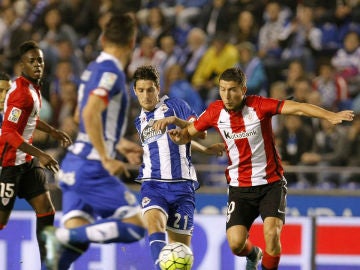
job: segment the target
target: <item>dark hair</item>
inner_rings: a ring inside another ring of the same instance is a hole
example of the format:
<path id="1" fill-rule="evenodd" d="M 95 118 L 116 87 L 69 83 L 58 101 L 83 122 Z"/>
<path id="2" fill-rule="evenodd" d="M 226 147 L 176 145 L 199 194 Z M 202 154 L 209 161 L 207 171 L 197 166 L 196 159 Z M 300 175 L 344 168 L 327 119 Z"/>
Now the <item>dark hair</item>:
<path id="1" fill-rule="evenodd" d="M 106 39 L 110 42 L 116 43 L 120 45 L 126 45 L 130 43 L 134 36 L 137 28 L 135 20 L 131 15 L 127 13 L 121 14 L 113 14 L 105 26 L 103 34 Z"/>
<path id="2" fill-rule="evenodd" d="M 237 82 L 241 87 L 246 86 L 246 77 L 244 73 L 241 69 L 237 67 L 233 67 L 233 68 L 226 69 L 220 76 L 219 81 L 221 80 L 228 81 L 233 81 Z"/>
<path id="3" fill-rule="evenodd" d="M 133 76 L 134 83 L 134 87 L 135 87 L 138 80 L 148 80 L 153 81 L 158 89 L 160 86 L 160 78 L 158 70 L 153 66 L 149 65 L 145 65 L 137 68 Z"/>
<path id="4" fill-rule="evenodd" d="M 19 47 L 19 54 L 20 58 L 26 53 L 31 50 L 36 49 L 40 49 L 39 45 L 34 41 L 32 40 L 28 40 L 30 41 L 26 41 L 22 43 Z"/>
<path id="5" fill-rule="evenodd" d="M 10 81 L 11 79 L 10 75 L 5 72 L 0 71 L 0 80 Z"/>

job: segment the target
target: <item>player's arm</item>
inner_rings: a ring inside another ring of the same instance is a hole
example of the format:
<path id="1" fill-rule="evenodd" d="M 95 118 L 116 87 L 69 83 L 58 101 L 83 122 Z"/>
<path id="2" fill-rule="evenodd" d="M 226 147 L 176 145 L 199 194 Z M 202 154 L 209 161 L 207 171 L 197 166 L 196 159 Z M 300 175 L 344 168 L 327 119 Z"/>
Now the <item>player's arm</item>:
<path id="1" fill-rule="evenodd" d="M 99 155 L 104 168 L 108 170 L 110 174 L 114 175 L 120 173 L 124 173 L 129 176 L 129 174 L 123 162 L 113 159 L 110 157 L 106 146 L 105 139 L 103 132 L 102 116 L 102 112 L 106 109 L 107 105 L 103 98 L 94 94 L 91 94 L 88 99 L 87 102 L 82 111 L 81 116 L 83 120 L 85 129 L 93 146 L 97 151 Z"/>
<path id="2" fill-rule="evenodd" d="M 122 155 L 126 158 L 129 163 L 135 165 L 140 165 L 143 152 L 143 151 L 142 147 L 136 143 L 125 138 L 121 138 L 117 145 L 116 146 L 116 150 Z"/>
<path id="3" fill-rule="evenodd" d="M 281 110 L 281 114 L 289 114 L 303 116 L 314 117 L 323 119 L 327 120 L 333 124 L 338 124 L 344 121 L 352 121 L 354 117 L 354 112 L 351 110 L 346 110 L 338 112 L 332 112 L 315 105 L 307 103 L 301 103 L 294 101 L 290 100 L 286 100 Z"/>
<path id="4" fill-rule="evenodd" d="M 67 147 L 72 144 L 72 140 L 70 136 L 66 133 L 60 130 L 54 128 L 50 125 L 43 121 L 39 119 L 37 122 L 36 129 L 40 130 L 46 133 L 47 133 L 55 139 L 59 141 L 62 147 Z"/>
<path id="5" fill-rule="evenodd" d="M 171 139 L 177 144 L 185 144 L 190 142 L 192 138 L 199 137 L 202 132 L 199 131 L 195 128 L 193 123 L 190 123 L 187 127 L 180 129 L 173 129 L 168 131 L 168 133 Z"/>
<path id="6" fill-rule="evenodd" d="M 191 140 L 191 145 L 192 149 L 201 153 L 207 154 L 210 155 L 222 156 L 223 153 L 225 149 L 225 147 L 224 143 L 216 143 L 209 146 L 205 146 L 198 142 L 193 140 Z"/>

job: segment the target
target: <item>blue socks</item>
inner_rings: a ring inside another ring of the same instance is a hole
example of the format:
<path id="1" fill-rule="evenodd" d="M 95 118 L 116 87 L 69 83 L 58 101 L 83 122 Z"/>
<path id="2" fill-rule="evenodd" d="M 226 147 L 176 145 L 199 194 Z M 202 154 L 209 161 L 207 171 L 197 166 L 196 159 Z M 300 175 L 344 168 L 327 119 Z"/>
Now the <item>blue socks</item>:
<path id="1" fill-rule="evenodd" d="M 154 262 L 156 265 L 156 267 L 158 267 L 157 262 L 159 254 L 161 250 L 166 244 L 166 234 L 162 232 L 157 232 L 150 235 L 149 236 L 149 241 L 151 252 L 152 257 Z"/>

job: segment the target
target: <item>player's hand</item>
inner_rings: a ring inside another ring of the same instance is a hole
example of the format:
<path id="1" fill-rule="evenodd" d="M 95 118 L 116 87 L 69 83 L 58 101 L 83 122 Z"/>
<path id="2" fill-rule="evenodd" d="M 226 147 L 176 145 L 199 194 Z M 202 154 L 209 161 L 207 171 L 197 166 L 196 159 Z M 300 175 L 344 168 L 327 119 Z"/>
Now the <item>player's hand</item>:
<path id="1" fill-rule="evenodd" d="M 344 121 L 351 121 L 353 120 L 355 115 L 353 110 L 345 110 L 333 114 L 332 117 L 328 118 L 327 120 L 331 123 L 335 125 L 338 124 L 342 123 Z"/>
<path id="2" fill-rule="evenodd" d="M 57 161 L 51 156 L 48 154 L 44 152 L 42 152 L 38 157 L 40 163 L 46 168 L 55 174 L 56 173 L 59 171 L 59 165 Z"/>
<path id="3" fill-rule="evenodd" d="M 225 147 L 224 143 L 216 143 L 209 146 L 205 149 L 205 153 L 209 155 L 211 155 L 222 156 L 224 151 L 225 151 Z"/>
<path id="4" fill-rule="evenodd" d="M 179 143 L 181 140 L 181 130 L 179 129 L 171 129 L 173 130 L 168 130 L 168 134 L 172 141 L 176 143 Z"/>
<path id="5" fill-rule="evenodd" d="M 136 143 L 126 139 L 122 139 L 117 145 L 116 147 L 117 151 L 125 157 L 129 163 L 133 165 L 137 165 L 141 164 L 142 157 L 143 151 L 142 147 Z"/>
<path id="6" fill-rule="evenodd" d="M 126 177 L 130 177 L 130 174 L 126 166 L 126 163 L 123 162 L 115 159 L 110 158 L 106 158 L 101 160 L 102 164 L 107 171 L 112 175 L 125 175 Z"/>
<path id="7" fill-rule="evenodd" d="M 176 118 L 174 117 L 176 116 L 169 116 L 171 117 L 166 117 L 162 119 L 156 120 L 152 126 L 154 130 L 165 130 L 168 125 L 173 124 L 174 124 Z"/>
<path id="8" fill-rule="evenodd" d="M 70 136 L 65 132 L 60 130 L 55 130 L 51 132 L 51 136 L 55 139 L 59 141 L 61 146 L 65 148 L 71 145 L 72 144 L 72 140 Z"/>

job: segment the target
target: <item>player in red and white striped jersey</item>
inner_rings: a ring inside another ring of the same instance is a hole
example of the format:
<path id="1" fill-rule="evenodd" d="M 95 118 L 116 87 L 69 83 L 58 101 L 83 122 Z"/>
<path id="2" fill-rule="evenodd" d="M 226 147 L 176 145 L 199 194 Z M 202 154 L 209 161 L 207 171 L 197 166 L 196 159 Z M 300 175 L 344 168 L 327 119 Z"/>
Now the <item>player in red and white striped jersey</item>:
<path id="1" fill-rule="evenodd" d="M 32 41 L 28 41 L 19 46 L 20 56 L 20 63 L 22 70 L 22 75 L 13 82 L 10 89 L 6 95 L 4 107 L 4 117 L 1 129 L 2 129 L 0 140 L 0 164 L 2 168 L 0 176 L 0 230 L 4 229 L 7 223 L 17 197 L 26 199 L 36 213 L 37 221 L 37 228 L 36 228 L 40 251 L 41 259 L 45 258 L 45 248 L 44 243 L 40 238 L 40 233 L 44 227 L 53 224 L 55 211 L 47 187 L 47 183 L 44 168 L 40 167 L 39 162 L 45 167 L 54 172 L 58 171 L 58 163 L 53 157 L 32 145 L 33 135 L 34 130 L 37 129 L 47 133 L 60 142 L 63 147 L 68 147 L 71 143 L 71 138 L 64 132 L 57 130 L 41 120 L 40 121 L 39 115 L 41 104 L 40 82 L 43 74 L 44 66 L 43 53 L 36 43 Z"/>
<path id="2" fill-rule="evenodd" d="M 328 120 L 333 124 L 338 124 L 344 121 L 353 121 L 354 112 L 349 110 L 335 113 L 307 103 L 301 103 L 290 100 L 279 100 L 257 96 L 246 96 L 246 78 L 243 72 L 237 68 L 231 68 L 224 71 L 220 77 L 219 86 L 220 100 L 211 103 L 205 111 L 196 121 L 185 128 L 170 130 L 169 133 L 173 141 L 179 144 L 188 142 L 191 138 L 201 132 L 213 127 L 218 131 L 224 141 L 228 158 L 228 165 L 225 174 L 229 187 L 227 218 L 227 240 L 232 251 L 236 256 L 247 256 L 246 270 L 256 269 L 262 256 L 262 250 L 258 247 L 252 245 L 248 238 L 250 228 L 256 218 L 260 215 L 264 223 L 265 248 L 262 263 L 262 269 L 278 269 L 281 252 L 280 234 L 285 220 L 286 197 L 287 189 L 280 158 L 276 150 L 272 132 L 271 117 L 276 114 L 289 114 L 320 118 Z M 160 126 L 161 122 L 155 123 Z"/>

